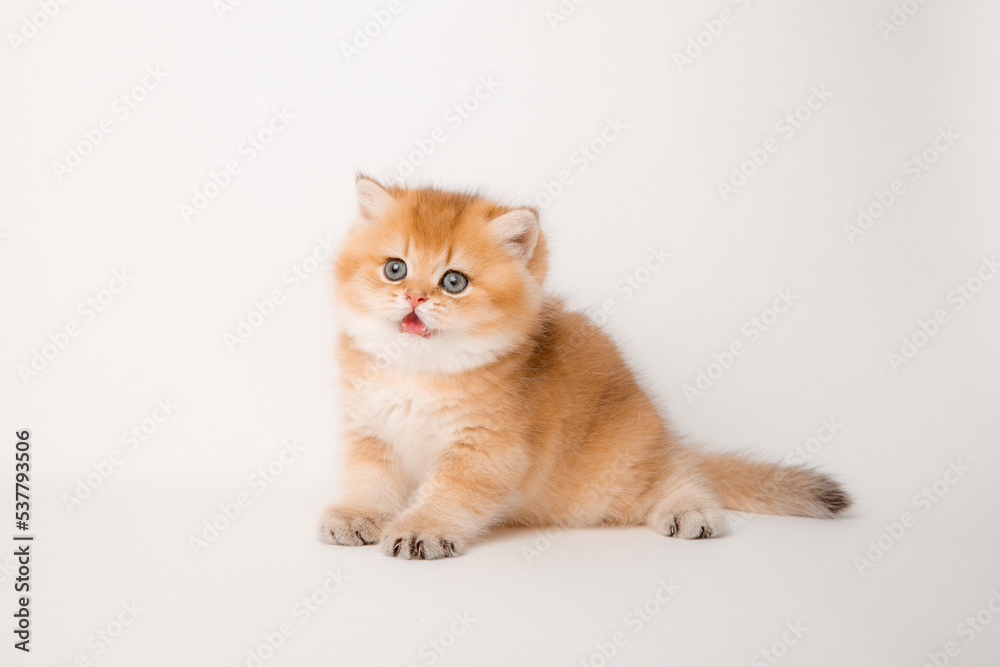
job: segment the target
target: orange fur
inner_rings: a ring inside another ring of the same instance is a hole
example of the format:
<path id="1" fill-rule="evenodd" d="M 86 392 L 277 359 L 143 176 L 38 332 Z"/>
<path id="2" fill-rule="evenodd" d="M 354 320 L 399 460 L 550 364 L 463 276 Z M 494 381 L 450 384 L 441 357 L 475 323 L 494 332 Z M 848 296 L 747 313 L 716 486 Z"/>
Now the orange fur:
<path id="1" fill-rule="evenodd" d="M 457 555 L 494 525 L 552 525 L 578 526 L 646 524 L 665 535 L 693 538 L 717 535 L 724 525 L 723 509 L 820 517 L 832 516 L 851 505 L 846 492 L 826 475 L 800 467 L 783 467 L 730 455 L 702 452 L 678 441 L 636 381 L 610 338 L 579 313 L 567 311 L 559 300 L 543 295 L 547 253 L 534 210 L 505 207 L 478 196 L 424 189 L 386 188 L 363 176 L 358 179 L 359 214 L 335 266 L 337 308 L 344 328 L 338 342 L 347 433 L 347 481 L 343 500 L 327 509 L 320 526 L 323 541 L 347 545 L 381 542 L 387 554 L 402 558 L 437 558 Z M 444 290 L 442 275 L 455 269 L 468 278 L 468 287 L 458 295 Z M 406 276 L 400 280 L 389 279 L 383 267 L 390 259 L 406 263 Z M 407 329 L 405 318 L 419 322 Z"/>

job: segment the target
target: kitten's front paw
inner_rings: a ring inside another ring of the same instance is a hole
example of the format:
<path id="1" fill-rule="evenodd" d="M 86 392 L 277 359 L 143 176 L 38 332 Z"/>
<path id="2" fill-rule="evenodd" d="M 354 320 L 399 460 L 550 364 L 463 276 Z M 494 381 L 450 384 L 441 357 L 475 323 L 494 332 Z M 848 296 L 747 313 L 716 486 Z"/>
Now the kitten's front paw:
<path id="1" fill-rule="evenodd" d="M 385 518 L 377 513 L 363 511 L 336 505 L 332 505 L 324 511 L 320 525 L 320 540 L 328 544 L 354 546 L 367 545 L 379 542 L 385 522 Z"/>
<path id="2" fill-rule="evenodd" d="M 713 507 L 693 508 L 677 511 L 663 511 L 651 521 L 651 527 L 658 532 L 666 536 L 690 539 L 709 538 L 720 534 L 725 524 L 724 514 L 721 509 Z"/>
<path id="3" fill-rule="evenodd" d="M 423 528 L 422 530 L 410 522 L 395 522 L 385 529 L 382 541 L 382 548 L 384 553 L 389 556 L 406 560 L 430 560 L 458 556 L 464 552 L 464 541 L 456 536 L 446 534 L 447 531 Z"/>

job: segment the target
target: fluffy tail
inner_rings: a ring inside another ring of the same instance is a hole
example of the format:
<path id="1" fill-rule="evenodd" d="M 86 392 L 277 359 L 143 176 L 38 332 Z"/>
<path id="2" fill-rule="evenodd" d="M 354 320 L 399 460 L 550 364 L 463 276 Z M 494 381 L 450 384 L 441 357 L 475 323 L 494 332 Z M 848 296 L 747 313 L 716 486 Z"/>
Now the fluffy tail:
<path id="1" fill-rule="evenodd" d="M 778 464 L 762 462 L 739 455 L 728 454 L 702 453 L 701 468 L 711 482 L 727 509 L 756 513 L 823 518 L 831 518 L 852 506 L 852 500 L 840 484 L 825 474 L 800 466 L 783 466 Z"/>

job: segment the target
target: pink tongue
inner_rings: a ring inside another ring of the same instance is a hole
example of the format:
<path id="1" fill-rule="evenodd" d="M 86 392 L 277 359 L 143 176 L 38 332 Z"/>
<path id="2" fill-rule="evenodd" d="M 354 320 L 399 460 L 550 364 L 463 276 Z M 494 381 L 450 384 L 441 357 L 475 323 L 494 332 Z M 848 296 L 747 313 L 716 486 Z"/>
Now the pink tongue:
<path id="1" fill-rule="evenodd" d="M 413 333 L 422 336 L 427 334 L 427 327 L 418 317 L 415 312 L 412 312 L 403 319 L 401 328 L 405 332 Z"/>

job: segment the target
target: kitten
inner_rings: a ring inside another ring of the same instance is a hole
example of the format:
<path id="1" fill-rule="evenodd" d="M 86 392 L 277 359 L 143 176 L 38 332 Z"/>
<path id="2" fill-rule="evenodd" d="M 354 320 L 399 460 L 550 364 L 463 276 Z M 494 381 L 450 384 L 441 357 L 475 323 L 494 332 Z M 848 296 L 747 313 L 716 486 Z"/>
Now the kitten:
<path id="1" fill-rule="evenodd" d="M 427 189 L 387 187 L 361 175 L 357 181 L 358 215 L 335 265 L 336 296 L 342 331 L 338 340 L 346 427 L 346 490 L 341 502 L 327 508 L 321 522 L 321 540 L 335 545 L 381 544 L 385 554 L 402 559 L 433 559 L 460 555 L 492 526 L 584 526 L 645 524 L 664 536 L 705 539 L 721 533 L 725 508 L 751 512 L 831 518 L 852 504 L 840 485 L 825 475 L 803 467 L 785 467 L 727 454 L 701 452 L 684 444 L 668 428 L 607 335 L 584 317 L 543 292 L 547 252 L 535 209 L 506 207 L 478 196 Z"/>

